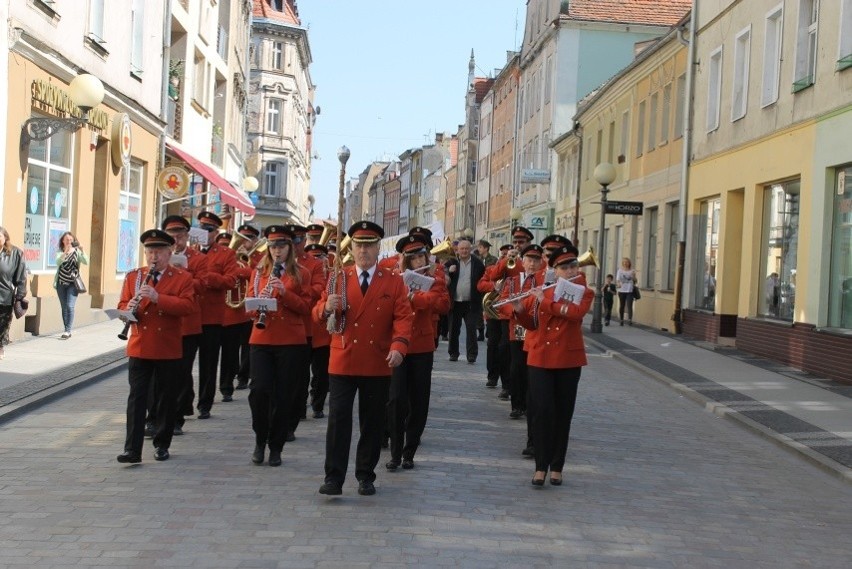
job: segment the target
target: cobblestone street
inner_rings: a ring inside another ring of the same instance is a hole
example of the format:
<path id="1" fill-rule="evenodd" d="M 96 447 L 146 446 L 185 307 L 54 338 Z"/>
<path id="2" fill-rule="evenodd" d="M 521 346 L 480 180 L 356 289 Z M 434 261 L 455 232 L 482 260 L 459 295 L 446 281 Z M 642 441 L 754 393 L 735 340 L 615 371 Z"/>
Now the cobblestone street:
<path id="1" fill-rule="evenodd" d="M 323 479 L 325 419 L 302 422 L 295 442 L 285 445 L 283 467 L 253 466 L 249 460 L 253 445 L 246 391 L 237 392 L 236 402 L 213 406 L 211 421 L 188 420 L 184 436 L 174 439 L 171 461 L 157 463 L 148 440 L 141 465 L 126 467 L 114 462 L 123 445 L 127 384 L 124 372 L 49 404 L 1 427 L 0 439 L 0 566 L 273 567 L 527 566 L 532 567 L 846 567 L 852 557 L 852 489 L 807 462 L 714 415 L 662 385 L 605 356 L 593 355 L 582 379 L 563 486 L 534 489 L 529 482 L 535 466 L 520 455 L 525 438 L 523 422 L 508 420 L 509 406 L 485 387 L 483 358 L 475 365 L 446 362 L 446 343 L 437 351 L 430 418 L 414 470 L 388 473 L 379 462 L 376 496 L 361 497 L 351 467 L 342 498 L 329 499 L 316 493 Z"/>

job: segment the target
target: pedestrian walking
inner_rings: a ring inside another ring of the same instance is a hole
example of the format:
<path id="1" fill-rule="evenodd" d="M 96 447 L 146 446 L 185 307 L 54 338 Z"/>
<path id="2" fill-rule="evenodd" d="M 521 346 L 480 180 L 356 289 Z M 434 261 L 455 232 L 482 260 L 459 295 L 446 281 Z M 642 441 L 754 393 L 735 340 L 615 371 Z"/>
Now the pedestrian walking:
<path id="1" fill-rule="evenodd" d="M 618 287 L 620 325 L 624 326 L 625 311 L 628 319 L 628 324 L 632 326 L 633 314 L 634 289 L 636 286 L 636 271 L 632 267 L 632 260 L 626 257 L 622 259 L 621 265 L 616 274 L 616 280 Z"/>
<path id="2" fill-rule="evenodd" d="M 19 311 L 17 315 L 19 318 L 27 302 L 25 298 L 27 290 L 26 269 L 21 249 L 12 245 L 8 231 L 0 225 L 0 359 L 5 359 L 5 347 L 10 343 L 9 332 L 16 303 Z"/>
<path id="3" fill-rule="evenodd" d="M 482 319 L 482 293 L 477 289 L 477 284 L 484 274 L 485 268 L 482 262 L 476 257 L 471 254 L 472 249 L 471 242 L 462 238 L 458 243 L 457 250 L 457 258 L 450 259 L 446 264 L 446 271 L 449 275 L 448 289 L 452 300 L 452 306 L 450 314 L 450 327 L 448 353 L 450 361 L 457 361 L 460 355 L 459 340 L 462 322 L 465 326 L 466 336 L 466 358 L 468 363 L 472 364 L 476 362 L 478 354 L 477 327 Z"/>
<path id="4" fill-rule="evenodd" d="M 76 301 L 80 291 L 77 284 L 80 277 L 80 264 L 88 264 L 89 260 L 79 242 L 72 232 L 66 231 L 60 237 L 58 241 L 58 249 L 55 259 L 57 269 L 54 279 L 54 287 L 57 291 L 60 303 L 64 330 L 60 337 L 64 339 L 70 338 L 74 317 Z"/>

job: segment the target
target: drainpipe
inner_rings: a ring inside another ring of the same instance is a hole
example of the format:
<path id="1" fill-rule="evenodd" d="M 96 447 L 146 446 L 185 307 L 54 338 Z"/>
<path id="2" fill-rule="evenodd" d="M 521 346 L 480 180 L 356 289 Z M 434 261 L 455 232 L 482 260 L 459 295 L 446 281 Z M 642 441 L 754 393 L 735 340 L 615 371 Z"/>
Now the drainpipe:
<path id="1" fill-rule="evenodd" d="M 583 155 L 582 134 L 582 127 L 579 122 L 575 122 L 575 126 L 573 130 L 573 134 L 578 140 L 578 157 L 576 165 L 576 179 L 575 206 L 574 227 L 572 239 L 573 244 L 577 247 L 579 231 L 578 229 L 580 208 L 580 192 L 582 175 L 581 171 L 581 167 Z"/>
<path id="2" fill-rule="evenodd" d="M 680 209 L 680 220 L 677 253 L 677 262 L 675 282 L 674 312 L 672 317 L 676 334 L 682 334 L 684 277 L 685 273 L 686 231 L 688 203 L 689 168 L 691 152 L 692 116 L 693 106 L 694 70 L 696 63 L 696 45 L 697 13 L 699 0 L 693 0 L 689 23 L 690 27 L 687 64 L 684 123 L 681 182 L 679 199 Z"/>
<path id="3" fill-rule="evenodd" d="M 172 0 L 166 0 L 165 5 L 165 14 L 163 28 L 163 41 L 162 49 L 163 57 L 161 93 L 161 104 L 160 117 L 163 123 L 168 124 L 168 98 L 170 55 Z M 161 169 L 165 167 L 166 159 L 165 153 L 166 135 L 164 130 L 160 135 L 160 158 L 159 160 Z M 156 226 L 159 226 L 163 217 L 163 211 L 162 196 L 157 190 L 157 198 L 158 204 L 157 210 Z"/>

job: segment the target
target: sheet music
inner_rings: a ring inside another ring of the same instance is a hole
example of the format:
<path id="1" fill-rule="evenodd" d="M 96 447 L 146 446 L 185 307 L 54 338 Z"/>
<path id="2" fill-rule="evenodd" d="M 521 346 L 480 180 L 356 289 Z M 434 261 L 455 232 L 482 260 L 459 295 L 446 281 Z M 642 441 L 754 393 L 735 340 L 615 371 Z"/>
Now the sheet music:
<path id="1" fill-rule="evenodd" d="M 109 309 L 105 309 L 104 312 L 110 319 L 120 318 L 119 319 L 126 322 L 137 322 L 136 318 L 131 311 L 127 310 Z"/>
<path id="2" fill-rule="evenodd" d="M 183 268 L 187 268 L 188 264 L 188 259 L 186 255 L 182 254 L 173 254 L 170 259 L 170 264 L 173 266 Z"/>
<path id="3" fill-rule="evenodd" d="M 402 275 L 404 281 L 409 290 L 413 291 L 417 291 L 417 290 L 425 292 L 430 290 L 435 280 L 434 278 L 407 269 Z"/>
<path id="4" fill-rule="evenodd" d="M 273 298 L 245 298 L 245 311 L 256 311 L 261 309 L 264 307 L 269 312 L 273 312 L 277 310 L 277 299 Z"/>
<path id="5" fill-rule="evenodd" d="M 579 305 L 582 300 L 586 287 L 563 278 L 559 278 L 556 284 L 554 292 L 554 303 L 563 300 Z"/>

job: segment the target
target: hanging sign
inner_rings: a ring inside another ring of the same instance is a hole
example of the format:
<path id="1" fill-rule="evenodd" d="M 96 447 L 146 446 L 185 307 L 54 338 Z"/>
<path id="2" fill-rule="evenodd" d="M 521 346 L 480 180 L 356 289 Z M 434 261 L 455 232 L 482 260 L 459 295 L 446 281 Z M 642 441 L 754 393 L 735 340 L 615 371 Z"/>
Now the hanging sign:
<path id="1" fill-rule="evenodd" d="M 111 151 L 113 163 L 117 168 L 126 167 L 129 165 L 132 143 L 131 122 L 128 113 L 118 113 L 113 118 L 111 132 Z"/>
<path id="2" fill-rule="evenodd" d="M 190 183 L 188 171 L 178 166 L 167 166 L 161 170 L 157 178 L 157 190 L 167 199 L 177 199 L 182 197 L 188 193 Z"/>

